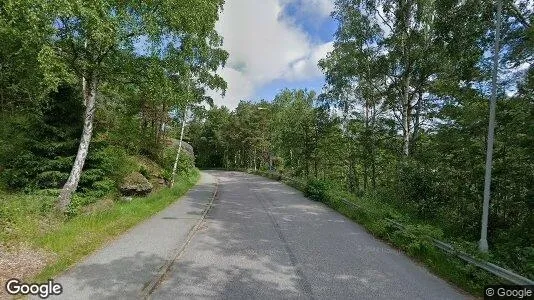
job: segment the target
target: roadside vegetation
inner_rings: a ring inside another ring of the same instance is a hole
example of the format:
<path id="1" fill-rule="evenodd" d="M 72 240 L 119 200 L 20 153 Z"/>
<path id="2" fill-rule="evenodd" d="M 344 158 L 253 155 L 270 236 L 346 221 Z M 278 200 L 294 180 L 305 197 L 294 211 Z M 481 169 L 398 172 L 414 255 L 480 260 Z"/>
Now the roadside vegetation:
<path id="1" fill-rule="evenodd" d="M 342 197 L 357 202 L 366 212 L 341 210 L 365 226 L 372 232 L 409 252 L 416 251 L 421 240 L 416 238 L 412 241 L 385 224 L 383 218 L 388 217 L 414 227 L 414 233 L 425 233 L 452 244 L 460 250 L 482 258 L 529 278 L 534 278 L 534 249 L 532 243 L 534 236 L 534 209 L 532 205 L 534 158 L 533 128 L 534 120 L 534 101 L 530 94 L 500 100 L 497 112 L 498 122 L 496 152 L 494 159 L 493 187 L 489 227 L 490 250 L 488 254 L 478 253 L 477 246 L 480 235 L 484 173 L 486 112 L 487 102 L 475 99 L 469 106 L 443 108 L 455 110 L 450 123 L 422 130 L 419 139 L 413 143 L 418 150 L 406 157 L 402 151 L 402 138 L 395 129 L 394 120 L 388 120 L 382 111 L 383 125 L 366 125 L 364 116 L 356 108 L 351 118 L 344 121 L 342 116 L 324 107 L 312 91 L 281 91 L 272 103 L 264 102 L 254 103 L 242 102 L 234 112 L 221 108 L 211 110 L 197 116 L 190 125 L 190 137 L 197 152 L 199 167 L 217 166 L 230 169 L 272 171 L 285 178 L 292 178 L 290 183 L 305 192 L 312 188 L 313 197 L 328 204 L 335 203 Z M 456 261 L 460 268 L 449 266 L 444 256 L 427 249 L 428 243 L 422 243 L 423 251 L 414 255 L 434 266 L 442 276 L 479 295 L 489 276 Z M 429 256 L 422 255 L 429 250 Z"/>
<path id="2" fill-rule="evenodd" d="M 485 286 L 493 284 L 509 284 L 487 272 L 444 253 L 432 244 L 431 237 L 442 241 L 444 237 L 443 231 L 438 226 L 434 226 L 427 221 L 412 215 L 401 207 L 397 207 L 375 195 L 357 196 L 328 184 L 323 181 L 312 179 L 308 181 L 290 177 L 273 172 L 248 169 L 247 172 L 283 182 L 301 191 L 312 200 L 322 202 L 362 225 L 372 234 L 399 249 L 426 266 L 437 275 L 474 295 L 482 295 Z M 456 249 L 462 249 L 483 260 L 491 260 L 491 256 L 476 252 L 474 245 L 453 243 Z M 405 230 L 401 230 L 393 225 L 388 219 L 394 220 L 406 226 Z M 354 204 L 348 206 L 345 201 Z"/>
<path id="3" fill-rule="evenodd" d="M 489 105 L 497 12 L 493 1 L 473 0 L 400 1 L 388 0 L 336 0 L 333 15 L 339 25 L 331 52 L 319 62 L 326 83 L 322 92 L 284 89 L 272 99 L 242 101 L 234 111 L 213 105 L 207 90 L 226 91 L 226 82 L 217 73 L 229 57 L 215 28 L 224 0 L 160 1 L 131 1 L 11 0 L 0 3 L 0 241 L 1 267 L 11 266 L 12 270 L 0 270 L 0 276 L 18 276 L 41 279 L 54 275 L 140 221 L 172 202 L 197 180 L 195 165 L 202 168 L 248 169 L 275 172 L 316 200 L 322 201 L 364 225 L 371 232 L 397 246 L 456 284 L 478 294 L 482 286 L 497 279 L 448 258 L 436 251 L 422 236 L 431 235 L 534 280 L 534 27 L 534 12 L 529 0 L 503 1 L 500 49 L 497 53 L 498 79 L 495 138 L 488 238 L 490 250 L 486 255 L 477 252 L 481 223 Z M 408 225 L 407 231 L 398 231 L 382 221 L 386 216 Z M 338 202 L 343 198 L 357 203 L 360 209 L 348 209 Z M 182 145 L 187 155 L 177 155 L 182 136 L 189 143 Z M 175 164 L 177 184 L 169 190 L 174 178 Z"/>
<path id="4" fill-rule="evenodd" d="M 108 242 L 126 231 L 135 225 L 158 212 L 181 197 L 187 190 L 197 182 L 199 174 L 196 169 L 191 169 L 186 173 L 182 173 L 174 188 L 162 188 L 146 197 L 133 197 L 129 199 L 110 194 L 102 198 L 94 198 L 86 196 L 78 196 L 74 199 L 83 199 L 78 203 L 85 203 L 78 207 L 76 213 L 66 216 L 51 209 L 58 195 L 15 194 L 6 194 L 0 195 L 0 203 L 3 215 L 2 229 L 0 236 L 3 254 L 2 261 L 2 275 L 20 278 L 30 281 L 44 281 L 57 275 L 85 256 L 100 248 Z"/>
<path id="5" fill-rule="evenodd" d="M 494 1 L 364 1 L 336 0 L 333 16 L 339 23 L 332 51 L 319 64 L 325 75 L 326 83 L 321 94 L 308 90 L 282 90 L 272 99 L 240 102 L 234 112 L 222 107 L 197 112 L 189 125 L 191 142 L 198 154 L 198 166 L 271 171 L 306 185 L 301 190 L 313 189 L 310 195 L 336 208 L 363 224 L 372 232 L 415 256 L 443 276 L 478 295 L 483 285 L 496 279 L 459 262 L 450 261 L 418 237 L 424 233 L 446 241 L 464 251 L 483 258 L 534 280 L 534 77 L 533 10 L 527 1 L 506 2 L 502 11 L 502 30 L 498 57 L 496 124 L 488 234 L 489 254 L 479 254 L 477 244 L 480 239 L 489 109 L 497 11 Z M 385 216 L 409 225 L 409 232 L 398 232 L 381 221 Z M 337 202 L 340 197 L 345 197 L 361 206 L 363 211 L 349 211 Z"/>
<path id="6" fill-rule="evenodd" d="M 43 1 L 3 1 L 0 5 L 0 180 L 0 282 L 12 277 L 43 280 L 54 276 L 129 228 L 175 201 L 196 182 L 198 175 L 191 146 L 181 139 L 182 124 L 189 110 L 213 103 L 205 94 L 206 89 L 225 91 L 226 83 L 215 71 L 225 62 L 228 55 L 221 47 L 221 39 L 214 29 L 223 2 L 210 0 L 139 2 L 104 1 L 86 2 L 61 0 Z"/>
<path id="7" fill-rule="evenodd" d="M 137 197 L 127 202 L 116 202 L 103 209 L 98 207 L 93 211 L 79 215 L 67 221 L 45 233 L 37 236 L 33 239 L 39 247 L 54 254 L 55 260 L 38 274 L 35 278 L 39 281 L 44 281 L 55 276 L 83 257 L 98 249 L 107 242 L 176 201 L 191 187 L 196 183 L 199 177 L 199 172 L 193 168 L 188 174 L 183 174 L 173 187 L 160 190 L 147 197 Z"/>

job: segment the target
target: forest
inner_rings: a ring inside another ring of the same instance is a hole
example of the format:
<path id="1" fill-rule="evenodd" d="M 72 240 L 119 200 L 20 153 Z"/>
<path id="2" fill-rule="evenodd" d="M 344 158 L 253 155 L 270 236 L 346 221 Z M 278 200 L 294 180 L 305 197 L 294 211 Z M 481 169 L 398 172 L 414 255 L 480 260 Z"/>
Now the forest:
<path id="1" fill-rule="evenodd" d="M 333 16 L 339 22 L 333 51 L 319 63 L 327 82 L 321 94 L 310 90 L 282 90 L 275 98 L 257 101 L 242 101 L 234 111 L 219 107 L 208 110 L 196 110 L 187 127 L 187 136 L 197 153 L 197 166 L 204 168 L 244 169 L 269 171 L 306 181 L 322 195 L 331 191 L 345 192 L 370 203 L 376 201 L 394 208 L 402 217 L 417 223 L 430 225 L 439 235 L 472 253 L 477 253 L 481 222 L 489 110 L 494 52 L 496 7 L 490 1 L 367 1 L 337 0 Z M 506 1 L 502 11 L 501 44 L 499 54 L 495 137 L 488 235 L 491 260 L 530 277 L 534 277 L 534 70 L 534 36 L 532 7 L 525 1 L 516 7 Z"/>
<path id="2" fill-rule="evenodd" d="M 0 2 L 0 262 L 0 282 L 6 276 L 24 278 L 48 278 L 100 247 L 103 243 L 168 205 L 195 183 L 198 176 L 191 147 L 183 144 L 184 154 L 177 156 L 181 125 L 177 118 L 188 107 L 212 104 L 212 99 L 206 96 L 206 89 L 224 92 L 227 83 L 215 71 L 226 62 L 228 54 L 222 47 L 222 39 L 214 29 L 224 1 L 203 0 L 185 1 L 81 1 L 61 0 L 45 1 L 7 0 Z M 153 191 L 146 200 L 142 197 Z M 176 182 L 173 189 L 166 188 Z"/>
<path id="3" fill-rule="evenodd" d="M 207 91 L 225 92 L 227 84 L 218 73 L 230 56 L 215 28 L 224 0 L 179 0 L 141 1 L 3 0 L 0 9 L 0 251 L 30 246 L 46 267 L 19 276 L 41 279 L 53 276 L 147 216 L 159 210 L 197 181 L 197 168 L 239 170 L 292 178 L 306 184 L 305 191 L 318 201 L 334 202 L 342 198 L 358 201 L 375 213 L 420 226 L 428 233 L 534 280 L 534 12 L 530 0 L 502 1 L 502 6 L 485 0 L 336 0 L 332 16 L 337 22 L 333 51 L 318 63 L 326 82 L 322 90 L 284 88 L 272 99 L 243 99 L 234 111 L 215 103 Z M 489 254 L 478 253 L 486 166 L 489 112 L 492 95 L 496 98 L 496 121 L 493 151 L 488 230 Z M 120 195 L 126 178 L 138 178 L 154 187 L 151 203 Z M 368 218 L 380 236 L 388 234 L 372 218 Z M 52 238 L 62 238 L 62 243 L 51 243 Z M 180 155 L 182 134 L 185 153 Z M 88 233 L 86 242 L 76 237 Z"/>

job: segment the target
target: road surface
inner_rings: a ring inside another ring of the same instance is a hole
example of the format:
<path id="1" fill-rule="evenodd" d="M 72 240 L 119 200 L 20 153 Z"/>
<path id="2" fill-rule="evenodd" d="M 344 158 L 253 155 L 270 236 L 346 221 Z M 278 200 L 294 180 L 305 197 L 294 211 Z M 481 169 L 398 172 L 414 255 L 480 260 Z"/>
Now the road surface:
<path id="1" fill-rule="evenodd" d="M 202 174 L 201 182 L 190 191 L 183 199 L 86 259 L 55 281 L 63 284 L 64 294 L 59 298 L 72 299 L 205 299 L 428 299 L 465 299 L 469 298 L 447 283 L 433 275 L 398 251 L 373 237 L 360 226 L 322 204 L 308 200 L 298 191 L 281 183 L 256 176 L 237 172 L 209 171 Z M 219 190 L 211 203 L 214 189 Z"/>

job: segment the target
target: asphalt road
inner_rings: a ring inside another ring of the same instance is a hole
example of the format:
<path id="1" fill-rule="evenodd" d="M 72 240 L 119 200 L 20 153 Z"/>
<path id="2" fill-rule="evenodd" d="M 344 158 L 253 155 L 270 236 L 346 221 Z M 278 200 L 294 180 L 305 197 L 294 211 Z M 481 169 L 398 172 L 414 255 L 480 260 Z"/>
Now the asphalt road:
<path id="1" fill-rule="evenodd" d="M 183 250 L 189 237 L 196 225 L 200 223 L 209 204 L 216 187 L 216 179 L 211 175 L 203 173 L 198 184 L 191 189 L 183 198 L 146 221 L 140 224 L 103 248 L 88 257 L 57 278 L 54 282 L 62 284 L 63 292 L 60 296 L 52 296 L 48 299 L 141 299 L 148 294 L 147 290 L 160 276 L 165 269 L 176 257 L 177 253 Z"/>
<path id="2" fill-rule="evenodd" d="M 219 179 L 219 194 L 209 214 L 181 257 L 173 264 L 167 275 L 150 296 L 154 299 L 203 298 L 252 299 L 306 298 L 311 299 L 463 299 L 467 297 L 399 252 L 371 236 L 360 226 L 324 205 L 309 200 L 296 190 L 278 182 L 247 174 L 235 172 L 209 172 Z"/>
<path id="3" fill-rule="evenodd" d="M 203 173 L 201 182 L 183 199 L 93 255 L 55 281 L 63 284 L 66 299 L 188 299 L 192 298 L 245 299 L 463 299 L 469 298 L 444 281 L 436 277 L 398 251 L 368 234 L 362 227 L 320 203 L 310 201 L 296 190 L 281 183 L 256 176 L 237 172 L 210 171 Z M 215 186 L 218 180 L 217 196 L 210 206 L 210 202 Z"/>

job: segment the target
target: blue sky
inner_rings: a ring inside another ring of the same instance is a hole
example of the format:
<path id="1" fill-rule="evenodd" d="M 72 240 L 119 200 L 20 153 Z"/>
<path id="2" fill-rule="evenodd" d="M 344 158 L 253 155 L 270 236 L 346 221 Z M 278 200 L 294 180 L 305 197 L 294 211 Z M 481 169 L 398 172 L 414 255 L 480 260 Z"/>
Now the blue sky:
<path id="1" fill-rule="evenodd" d="M 230 55 L 226 68 L 218 70 L 228 83 L 228 90 L 224 98 L 214 92 L 210 94 L 217 104 L 235 108 L 239 100 L 272 100 L 279 90 L 286 88 L 305 88 L 321 91 L 325 79 L 317 66 L 318 60 L 324 57 L 332 48 L 333 35 L 337 26 L 330 16 L 333 6 L 332 0 L 226 0 L 225 7 L 216 28 L 224 39 L 224 47 Z"/>

